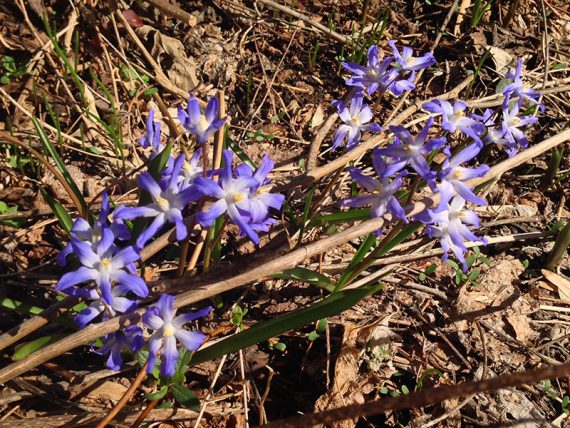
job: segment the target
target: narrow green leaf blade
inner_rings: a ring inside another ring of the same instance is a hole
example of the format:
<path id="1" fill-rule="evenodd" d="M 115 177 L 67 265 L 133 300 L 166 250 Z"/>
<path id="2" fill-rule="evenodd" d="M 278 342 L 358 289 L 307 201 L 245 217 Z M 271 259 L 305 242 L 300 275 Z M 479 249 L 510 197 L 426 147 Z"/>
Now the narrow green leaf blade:
<path id="1" fill-rule="evenodd" d="M 64 335 L 53 335 L 41 337 L 32 341 L 23 343 L 15 347 L 16 351 L 12 357 L 12 361 L 19 361 L 38 350 L 43 348 L 50 344 L 55 342 L 61 339 Z"/>
<path id="2" fill-rule="evenodd" d="M 279 316 L 271 320 L 260 322 L 246 330 L 230 337 L 195 353 L 190 364 L 195 365 L 239 350 L 277 336 L 303 325 L 340 313 L 356 304 L 361 300 L 377 291 L 381 288 L 377 285 L 342 291 L 332 294 L 314 305 Z"/>
<path id="3" fill-rule="evenodd" d="M 75 195 L 77 199 L 85 210 L 87 213 L 87 206 L 81 192 L 72 178 L 54 146 L 49 139 L 43 127 L 37 119 L 32 116 L 31 119 L 38 133 L 41 143 L 44 148 L 53 159 L 57 167 Z"/>
<path id="4" fill-rule="evenodd" d="M 286 279 L 302 281 L 326 290 L 330 292 L 334 291 L 334 284 L 332 280 L 326 276 L 318 272 L 308 269 L 300 267 L 289 269 L 279 272 L 273 273 L 270 277 L 278 279 Z"/>
<path id="5" fill-rule="evenodd" d="M 45 201 L 47 202 L 60 224 L 69 234 L 73 225 L 73 221 L 72 218 L 66 209 L 57 201 L 53 198 L 42 188 L 40 188 L 40 192 Z"/>

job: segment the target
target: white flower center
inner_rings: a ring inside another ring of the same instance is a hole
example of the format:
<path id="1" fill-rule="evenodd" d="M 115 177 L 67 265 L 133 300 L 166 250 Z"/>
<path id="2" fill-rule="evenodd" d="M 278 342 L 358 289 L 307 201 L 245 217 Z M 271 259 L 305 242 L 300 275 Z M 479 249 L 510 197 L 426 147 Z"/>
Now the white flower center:
<path id="1" fill-rule="evenodd" d="M 208 128 L 210 126 L 210 122 L 208 121 L 204 115 L 201 115 L 200 119 L 197 124 L 196 126 L 196 130 L 200 133 L 204 133 Z"/>
<path id="2" fill-rule="evenodd" d="M 108 258 L 103 258 L 100 263 L 99 267 L 99 271 L 102 273 L 109 274 L 111 270 L 112 264 L 110 259 Z"/>
<path id="3" fill-rule="evenodd" d="M 464 176 L 463 175 L 461 170 L 456 170 L 452 173 L 451 177 L 452 179 L 457 180 L 462 180 L 460 179 Z"/>
<path id="4" fill-rule="evenodd" d="M 163 332 L 163 336 L 166 337 L 170 337 L 174 335 L 176 331 L 175 327 L 172 324 L 168 324 L 164 326 Z"/>
<path id="5" fill-rule="evenodd" d="M 521 123 L 521 119 L 517 117 L 515 117 L 510 120 L 510 125 L 513 126 L 517 126 Z"/>
<path id="6" fill-rule="evenodd" d="M 355 115 L 351 117 L 351 121 L 353 125 L 354 126 L 358 126 L 360 125 L 360 121 L 357 115 Z"/>

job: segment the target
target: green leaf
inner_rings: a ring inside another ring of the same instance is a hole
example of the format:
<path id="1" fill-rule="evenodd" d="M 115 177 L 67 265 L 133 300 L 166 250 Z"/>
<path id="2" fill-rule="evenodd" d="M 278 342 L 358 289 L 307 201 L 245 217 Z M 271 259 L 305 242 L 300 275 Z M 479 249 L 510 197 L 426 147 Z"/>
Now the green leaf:
<path id="1" fill-rule="evenodd" d="M 168 161 L 173 147 L 174 141 L 170 141 L 163 149 L 150 163 L 148 167 L 148 171 L 155 180 L 159 180 L 162 172 L 166 165 Z"/>
<path id="2" fill-rule="evenodd" d="M 334 290 L 334 284 L 332 280 L 326 276 L 318 272 L 308 269 L 300 267 L 294 268 L 279 272 L 274 273 L 270 275 L 271 278 L 282 279 L 297 280 L 302 281 L 331 292 Z"/>
<path id="3" fill-rule="evenodd" d="M 353 257 L 348 266 L 335 287 L 334 291 L 340 290 L 346 283 L 352 275 L 356 266 L 363 260 L 366 255 L 370 250 L 376 243 L 376 236 L 371 233 L 363 240 L 359 248 Z"/>
<path id="4" fill-rule="evenodd" d="M 143 367 L 146 362 L 147 362 L 149 354 L 149 350 L 140 350 L 136 353 L 136 357 L 138 361 L 140 366 Z M 157 380 L 161 379 L 160 378 L 160 373 L 159 368 L 161 363 L 160 358 L 157 358 L 155 365 L 153 369 L 150 374 Z"/>
<path id="5" fill-rule="evenodd" d="M 175 384 L 172 388 L 172 393 L 176 401 L 183 406 L 189 409 L 194 411 L 199 412 L 201 408 L 199 399 L 193 391 L 179 384 Z"/>
<path id="6" fill-rule="evenodd" d="M 158 93 L 158 88 L 154 87 L 152 88 L 147 89 L 141 93 L 143 94 L 141 95 L 145 96 L 149 96 Z"/>
<path id="7" fill-rule="evenodd" d="M 0 298 L 0 306 L 12 310 L 19 311 L 17 312 L 33 315 L 37 315 L 44 311 L 44 308 L 28 305 L 20 301 L 9 298 Z"/>
<path id="8" fill-rule="evenodd" d="M 404 395 L 408 395 L 410 391 L 409 392 L 409 388 L 405 385 L 402 385 L 401 390 Z"/>
<path id="9" fill-rule="evenodd" d="M 307 230 L 316 227 L 325 227 L 330 224 L 343 223 L 347 223 L 356 221 L 365 220 L 370 218 L 370 208 L 363 208 L 361 209 L 354 209 L 342 212 L 326 215 L 314 217 L 314 218 L 310 220 L 306 227 Z"/>
<path id="10" fill-rule="evenodd" d="M 47 152 L 53 159 L 57 167 L 79 202 L 86 212 L 88 212 L 87 206 L 81 192 L 72 178 L 54 146 L 49 139 L 43 127 L 37 119 L 32 116 L 31 119 L 37 131 L 42 145 Z"/>
<path id="11" fill-rule="evenodd" d="M 228 136 L 226 139 L 228 147 L 237 155 L 240 160 L 249 166 L 254 170 L 258 167 L 255 164 L 249 157 L 239 146 L 239 145 Z"/>
<path id="12" fill-rule="evenodd" d="M 325 318 L 321 319 L 317 322 L 316 331 L 319 333 L 324 333 L 326 330 L 327 324 L 327 320 L 328 319 Z"/>
<path id="13" fill-rule="evenodd" d="M 319 319 L 324 318 L 340 313 L 353 306 L 361 300 L 377 291 L 380 286 L 372 286 L 342 291 L 332 294 L 319 302 L 308 307 L 282 315 L 270 320 L 257 323 L 248 329 L 225 339 L 194 354 L 191 365 L 211 360 L 223 355 L 231 353 L 255 344 L 260 343 L 272 337 L 276 337 L 297 327 L 311 323 Z"/>
<path id="14" fill-rule="evenodd" d="M 454 261 L 450 259 L 448 259 L 447 262 L 453 269 L 457 271 L 458 270 L 460 269 L 458 264 Z"/>
<path id="15" fill-rule="evenodd" d="M 468 276 L 468 278 L 471 282 L 472 281 L 476 280 L 479 275 L 481 271 L 481 269 L 477 268 L 478 269 L 474 269 Z"/>
<path id="16" fill-rule="evenodd" d="M 437 268 L 437 264 L 433 263 L 425 269 L 425 273 L 426 275 L 430 275 L 435 272 L 435 271 Z"/>
<path id="17" fill-rule="evenodd" d="M 310 332 L 307 338 L 311 342 L 316 340 L 321 336 L 315 331 L 311 331 L 313 332 Z"/>
<path id="18" fill-rule="evenodd" d="M 167 394 L 168 390 L 168 386 L 163 386 L 157 391 L 153 393 L 147 393 L 146 396 L 147 400 L 151 401 L 163 399 L 162 398 Z"/>
<path id="19" fill-rule="evenodd" d="M 69 234 L 73 225 L 73 221 L 70 215 L 66 209 L 57 201 L 53 198 L 42 188 L 40 188 L 40 192 L 42 196 L 47 203 L 58 220 L 60 224 Z"/>
<path id="20" fill-rule="evenodd" d="M 52 335 L 48 336 L 41 337 L 32 341 L 20 344 L 15 347 L 15 351 L 16 351 L 12 357 L 12 361 L 19 361 L 38 350 L 43 348 L 50 344 L 55 342 L 61 339 L 65 335 Z"/>
<path id="21" fill-rule="evenodd" d="M 3 225 L 16 228 L 20 227 L 25 221 L 24 217 L 17 219 L 12 219 L 0 220 L 0 225 Z M 4 202 L 0 200 L 0 214 L 14 214 L 18 212 L 18 206 L 16 205 L 10 207 Z"/>
<path id="22" fill-rule="evenodd" d="M 284 352 L 286 349 L 286 344 L 282 342 L 278 342 L 272 345 L 273 349 L 275 349 L 281 352 Z"/>

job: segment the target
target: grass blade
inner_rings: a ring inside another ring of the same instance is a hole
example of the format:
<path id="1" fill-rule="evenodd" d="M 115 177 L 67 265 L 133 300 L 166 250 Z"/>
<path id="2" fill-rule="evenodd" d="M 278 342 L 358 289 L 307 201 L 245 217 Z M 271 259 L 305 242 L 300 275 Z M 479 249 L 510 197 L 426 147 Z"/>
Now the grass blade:
<path id="1" fill-rule="evenodd" d="M 214 359 L 223 355 L 228 354 L 277 336 L 296 328 L 339 313 L 355 305 L 361 300 L 377 291 L 380 287 L 374 286 L 342 291 L 331 295 L 312 306 L 291 312 L 268 321 L 260 322 L 246 330 L 230 337 L 195 353 L 191 361 L 191 365 Z"/>

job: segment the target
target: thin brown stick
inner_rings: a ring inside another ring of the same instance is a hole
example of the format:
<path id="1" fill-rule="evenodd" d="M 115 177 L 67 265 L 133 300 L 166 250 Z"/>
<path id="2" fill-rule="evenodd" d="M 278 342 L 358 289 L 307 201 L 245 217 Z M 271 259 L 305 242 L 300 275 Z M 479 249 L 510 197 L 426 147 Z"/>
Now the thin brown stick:
<path id="1" fill-rule="evenodd" d="M 319 424 L 330 424 L 336 421 L 376 415 L 385 412 L 412 408 L 416 409 L 444 401 L 452 398 L 466 396 L 526 384 L 532 384 L 545 379 L 552 379 L 570 376 L 570 362 L 562 365 L 552 366 L 540 369 L 525 371 L 478 381 L 473 381 L 452 385 L 447 385 L 418 391 L 410 394 L 392 398 L 384 398 L 362 404 L 351 405 L 329 410 L 319 413 L 286 419 L 263 425 L 263 428 L 307 427 Z"/>
<path id="2" fill-rule="evenodd" d="M 54 304 L 47 308 L 40 314 L 30 318 L 0 335 L 0 351 L 8 347 L 22 338 L 42 327 L 55 318 L 58 317 L 67 311 L 69 307 L 73 306 L 78 301 L 77 297 L 69 296 L 64 299 Z"/>
<path id="3" fill-rule="evenodd" d="M 178 19 L 180 21 L 190 26 L 194 26 L 196 22 L 196 17 L 178 7 L 176 5 L 164 0 L 147 0 L 147 2 L 154 6 L 166 15 L 172 18 Z"/>
<path id="4" fill-rule="evenodd" d="M 159 400 L 152 400 L 145 408 L 131 426 L 131 428 L 136 428 L 145 420 L 148 415 L 156 406 L 159 402 Z"/>
<path id="5" fill-rule="evenodd" d="M 173 279 L 167 283 L 191 288 L 191 290 L 178 295 L 175 303 L 175 307 L 183 307 L 229 290 L 234 289 L 267 276 L 277 271 L 289 268 L 306 259 L 329 249 L 370 233 L 382 227 L 384 223 L 383 218 L 374 218 L 360 223 L 341 232 L 312 243 L 277 258 L 273 254 L 261 261 L 259 265 L 225 280 L 204 284 L 192 279 Z M 18 361 L 0 369 L 0 385 L 5 382 L 39 365 L 80 345 L 89 343 L 97 338 L 113 332 L 124 326 L 138 322 L 142 309 L 133 314 L 114 318 L 104 322 L 89 325 L 85 328 Z M 506 172 L 514 168 L 570 139 L 570 128 L 557 134 L 491 168 L 484 177 L 473 179 L 466 182 L 469 186 L 475 186 L 497 178 Z M 416 203 L 408 211 L 408 215 L 414 215 L 429 207 L 434 206 L 439 200 L 439 193 Z"/>
<path id="6" fill-rule="evenodd" d="M 293 17 L 301 20 L 311 26 L 319 30 L 328 35 L 332 38 L 344 44 L 351 42 L 351 39 L 334 31 L 327 27 L 317 22 L 313 19 L 295 10 L 288 7 L 275 2 L 271 0 L 257 0 L 261 3 L 271 8 L 287 14 Z"/>
<path id="7" fill-rule="evenodd" d="M 113 409 L 96 425 L 96 428 L 103 428 L 107 426 L 126 404 L 134 395 L 137 389 L 147 375 L 147 362 L 143 366 L 132 383 L 127 390 L 121 399 L 117 403 Z"/>
<path id="8" fill-rule="evenodd" d="M 186 91 L 174 85 L 164 73 L 161 68 L 148 51 L 137 35 L 131 27 L 121 11 L 117 10 L 116 15 L 122 23 L 128 34 L 139 50 L 153 69 L 155 74 L 154 78 L 159 85 L 170 92 L 181 97 L 186 98 L 188 95 Z"/>

